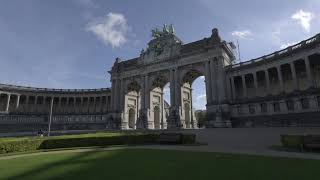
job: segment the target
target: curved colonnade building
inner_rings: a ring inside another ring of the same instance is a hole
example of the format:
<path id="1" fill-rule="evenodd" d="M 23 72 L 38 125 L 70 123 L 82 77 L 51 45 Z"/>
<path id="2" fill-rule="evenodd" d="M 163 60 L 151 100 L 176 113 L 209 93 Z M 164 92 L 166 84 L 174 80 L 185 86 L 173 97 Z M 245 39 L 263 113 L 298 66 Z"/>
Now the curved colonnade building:
<path id="1" fill-rule="evenodd" d="M 0 132 L 19 131 L 34 131 L 40 129 L 47 129 L 51 102 L 53 103 L 52 130 L 83 129 L 159 129 L 196 128 L 197 124 L 192 103 L 192 83 L 197 77 L 204 76 L 206 89 L 206 107 L 208 119 L 205 127 L 243 127 L 272 126 L 320 126 L 320 34 L 284 49 L 246 62 L 235 64 L 234 44 L 222 40 L 217 29 L 213 29 L 211 36 L 198 41 L 185 44 L 174 34 L 173 27 L 164 25 L 163 30 L 153 29 L 153 38 L 148 44 L 147 48 L 141 52 L 138 57 L 125 61 L 118 58 L 109 72 L 111 76 L 112 87 L 101 89 L 52 89 L 24 87 L 0 84 Z M 164 86 L 170 82 L 170 106 L 164 101 Z"/>
<path id="2" fill-rule="evenodd" d="M 51 103 L 53 103 L 53 109 L 52 129 L 55 130 L 78 129 L 103 129 L 107 128 L 111 129 L 115 128 L 108 115 L 110 108 L 111 96 L 110 89 L 106 88 L 98 89 L 58 89 L 36 88 L 0 84 L 0 132 L 17 131 L 36 131 L 40 129 L 47 129 L 51 107 Z"/>

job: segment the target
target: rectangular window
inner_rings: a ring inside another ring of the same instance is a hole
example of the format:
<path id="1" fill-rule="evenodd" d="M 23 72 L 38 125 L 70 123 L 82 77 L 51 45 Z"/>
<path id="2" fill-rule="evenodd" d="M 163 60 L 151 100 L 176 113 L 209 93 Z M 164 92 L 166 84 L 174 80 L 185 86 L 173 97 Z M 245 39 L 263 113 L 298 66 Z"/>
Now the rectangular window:
<path id="1" fill-rule="evenodd" d="M 294 101 L 292 100 L 287 100 L 286 103 L 288 111 L 293 111 L 294 109 Z"/>

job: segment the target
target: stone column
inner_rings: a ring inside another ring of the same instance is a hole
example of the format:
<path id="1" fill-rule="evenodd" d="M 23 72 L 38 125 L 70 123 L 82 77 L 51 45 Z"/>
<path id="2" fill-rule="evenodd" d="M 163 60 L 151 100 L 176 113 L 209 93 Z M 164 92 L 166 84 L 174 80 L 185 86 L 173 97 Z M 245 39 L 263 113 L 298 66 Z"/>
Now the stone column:
<path id="1" fill-rule="evenodd" d="M 270 82 L 268 70 L 267 68 L 265 71 L 265 75 L 267 90 L 267 95 L 270 91 Z"/>
<path id="2" fill-rule="evenodd" d="M 212 87 L 211 75 L 210 70 L 210 65 L 208 60 L 206 63 L 205 61 L 205 70 L 206 70 L 205 74 L 206 72 L 205 77 L 206 90 L 207 100 L 207 104 L 211 104 L 212 102 L 212 95 L 211 91 Z"/>
<path id="3" fill-rule="evenodd" d="M 112 85 L 111 90 L 111 105 L 110 103 L 111 108 L 109 109 L 114 110 L 115 109 L 114 105 L 115 95 L 115 80 L 110 81 L 112 82 L 111 87 Z M 82 98 L 81 99 L 82 101 Z"/>
<path id="4" fill-rule="evenodd" d="M 218 100 L 217 95 L 217 89 L 216 74 L 214 66 L 214 60 L 210 60 L 210 65 L 211 81 L 211 90 L 212 96 L 211 94 L 212 99 L 212 103 L 217 103 Z"/>
<path id="5" fill-rule="evenodd" d="M 176 74 L 177 68 L 170 70 L 170 91 L 171 101 L 169 117 L 167 121 L 167 128 L 170 129 L 176 129 L 180 127 L 180 122 L 177 122 L 181 120 L 179 118 L 180 116 L 180 112 L 177 104 L 179 100 L 177 100 L 179 95 L 176 93 L 178 93 L 177 88 L 177 72 Z"/>
<path id="6" fill-rule="evenodd" d="M 174 71 L 172 68 L 170 71 L 170 97 L 171 97 L 170 101 L 171 107 L 175 106 L 175 86 L 174 75 Z"/>
<path id="7" fill-rule="evenodd" d="M 258 85 L 257 76 L 257 72 L 253 72 L 252 75 L 253 73 L 253 79 L 254 83 L 253 81 L 254 85 L 255 91 L 255 96 L 258 96 L 259 95 L 258 90 Z"/>
<path id="8" fill-rule="evenodd" d="M 279 101 L 280 111 L 282 113 L 287 113 L 288 111 L 287 107 L 286 102 L 285 100 L 281 100 Z"/>
<path id="9" fill-rule="evenodd" d="M 145 88 L 144 92 L 145 90 L 144 94 L 145 98 L 144 97 L 145 102 L 144 105 L 146 106 L 144 107 L 145 109 L 149 108 L 150 100 L 150 95 L 149 82 L 149 78 L 147 73 L 144 78 L 144 83 L 145 87 L 143 88 Z"/>
<path id="10" fill-rule="evenodd" d="M 140 92 L 140 97 L 141 105 L 140 110 L 143 110 L 145 107 L 145 81 L 144 83 L 145 79 L 145 76 L 141 75 L 140 78 L 141 89 Z"/>
<path id="11" fill-rule="evenodd" d="M 247 88 L 245 80 L 245 75 L 243 75 L 241 76 L 242 80 L 243 93 L 243 97 L 247 97 Z"/>
<path id="12" fill-rule="evenodd" d="M 21 95 L 17 95 L 17 98 L 16 109 L 19 108 L 20 98 Z"/>
<path id="13" fill-rule="evenodd" d="M 175 83 L 175 94 L 176 106 L 181 106 L 181 89 L 180 80 L 178 68 L 176 68 L 175 71 L 174 79 Z"/>
<path id="14" fill-rule="evenodd" d="M 253 74 L 254 86 L 255 90 L 259 89 L 258 88 L 258 85 L 257 76 L 256 72 L 251 73 Z"/>
<path id="15" fill-rule="evenodd" d="M 124 111 L 124 93 L 125 95 L 124 88 L 124 81 L 125 83 L 124 79 L 119 80 L 120 82 L 120 93 L 119 97 L 120 101 L 119 106 L 121 111 Z"/>
<path id="16" fill-rule="evenodd" d="M 236 93 L 234 81 L 234 76 L 231 76 L 231 81 L 232 95 L 234 101 L 236 98 Z"/>
<path id="17" fill-rule="evenodd" d="M 142 91 L 140 95 L 141 97 L 141 106 L 140 110 L 139 123 L 136 124 L 136 127 L 139 128 L 145 128 L 145 129 L 149 128 L 148 122 L 149 118 L 149 102 L 150 97 L 149 82 L 149 78 L 148 74 L 145 74 L 145 75 L 141 77 L 141 80 L 143 85 L 142 87 Z"/>
<path id="18" fill-rule="evenodd" d="M 281 66 L 278 66 L 276 67 L 277 71 L 278 77 L 280 88 L 280 92 L 283 92 L 284 90 L 283 80 L 281 70 Z"/>
<path id="19" fill-rule="evenodd" d="M 216 74 L 215 84 L 216 88 L 216 92 L 217 100 L 218 104 L 224 104 L 227 102 L 228 86 L 227 79 L 228 81 L 227 76 L 225 72 L 223 63 L 224 59 L 221 57 L 217 57 L 216 59 L 215 57 L 216 64 L 216 68 L 215 66 L 216 71 L 215 76 Z"/>
<path id="20" fill-rule="evenodd" d="M 7 101 L 6 108 L 6 112 L 9 112 L 10 102 L 11 94 L 7 94 L 7 98 L 8 96 Z"/>
<path id="21" fill-rule="evenodd" d="M 298 81 L 297 80 L 295 67 L 294 62 L 291 62 L 290 65 L 291 72 L 292 76 L 293 86 L 293 90 L 298 90 Z"/>
<path id="22" fill-rule="evenodd" d="M 26 95 L 26 99 L 25 112 L 30 112 L 29 99 L 29 95 Z"/>
<path id="23" fill-rule="evenodd" d="M 231 76 L 227 75 L 225 77 L 226 93 L 226 99 L 227 101 L 225 102 L 230 101 L 231 101 L 233 96 L 232 95 L 232 91 L 230 77 Z"/>
<path id="24" fill-rule="evenodd" d="M 313 77 L 312 74 L 310 65 L 309 58 L 307 55 L 304 59 L 306 70 L 308 81 L 309 87 L 314 87 Z"/>
<path id="25" fill-rule="evenodd" d="M 119 109 L 118 110 L 119 105 L 118 107 L 119 103 L 119 91 L 120 91 L 119 87 L 118 83 L 119 85 L 119 81 L 117 78 L 115 81 L 115 87 L 114 92 L 115 90 L 114 95 L 114 103 L 113 107 L 114 105 L 114 110 L 118 111 Z"/>
<path id="26" fill-rule="evenodd" d="M 103 101 L 103 96 L 100 96 L 99 110 L 99 113 L 103 113 L 103 104 L 102 99 Z"/>

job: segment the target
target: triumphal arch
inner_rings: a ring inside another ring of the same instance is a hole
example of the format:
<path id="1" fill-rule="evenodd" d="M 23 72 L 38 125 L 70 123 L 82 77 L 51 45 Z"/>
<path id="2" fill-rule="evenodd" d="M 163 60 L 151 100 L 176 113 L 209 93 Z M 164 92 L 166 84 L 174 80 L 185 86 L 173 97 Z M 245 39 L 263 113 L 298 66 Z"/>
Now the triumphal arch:
<path id="1" fill-rule="evenodd" d="M 206 95 L 207 102 L 206 106 L 207 116 L 205 122 L 205 128 L 216 127 L 311 127 L 320 126 L 320 33 L 314 36 L 293 45 L 266 55 L 239 63 L 234 62 L 234 45 L 221 40 L 217 29 L 213 29 L 210 36 L 194 42 L 184 44 L 175 34 L 172 26 L 166 25 L 162 28 L 152 30 L 152 38 L 148 45 L 137 58 L 126 60 L 116 59 L 110 72 L 112 84 L 112 88 L 88 89 L 63 89 L 41 88 L 4 84 L 0 84 L 0 132 L 29 131 L 35 131 L 48 128 L 48 119 L 52 113 L 52 130 L 85 129 L 163 129 L 196 128 L 198 124 L 192 105 L 192 82 L 200 76 L 205 77 Z M 164 101 L 164 88 L 170 85 L 170 102 Z"/>
<path id="2" fill-rule="evenodd" d="M 234 47 L 233 44 L 221 40 L 217 29 L 213 29 L 210 37 L 194 42 L 185 45 L 176 35 L 172 25 L 164 25 L 162 29 L 155 28 L 152 32 L 152 39 L 146 48 L 142 50 L 138 57 L 126 61 L 117 58 L 110 72 L 112 85 L 111 91 L 112 93 L 111 97 L 112 117 L 121 121 L 121 129 L 162 129 L 193 128 L 197 128 L 197 122 L 192 105 L 192 84 L 195 79 L 201 76 L 205 76 L 206 94 L 207 102 L 206 107 L 208 116 L 210 116 L 210 121 L 207 122 L 207 127 L 211 126 L 220 127 L 230 127 L 230 107 L 228 99 L 230 99 L 227 86 L 229 85 L 226 80 L 225 67 L 232 64 L 235 58 L 233 52 Z M 170 82 L 170 106 L 164 101 L 164 86 Z"/>

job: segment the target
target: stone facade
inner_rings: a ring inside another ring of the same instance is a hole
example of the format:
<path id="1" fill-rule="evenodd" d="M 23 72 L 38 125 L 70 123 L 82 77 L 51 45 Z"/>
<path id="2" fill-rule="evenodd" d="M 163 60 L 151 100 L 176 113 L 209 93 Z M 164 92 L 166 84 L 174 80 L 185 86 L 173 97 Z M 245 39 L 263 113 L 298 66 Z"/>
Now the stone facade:
<path id="1" fill-rule="evenodd" d="M 227 92 L 226 73 L 225 69 L 233 63 L 234 59 L 232 42 L 231 44 L 221 40 L 217 29 L 213 29 L 211 37 L 198 41 L 187 44 L 183 44 L 181 40 L 172 32 L 166 31 L 166 25 L 162 31 L 158 31 L 160 35 L 156 36 L 149 42 L 146 50 L 142 50 L 139 57 L 125 61 L 117 58 L 110 72 L 112 84 L 112 99 L 111 104 L 113 116 L 121 122 L 121 129 L 128 129 L 142 128 L 153 129 L 158 129 L 197 128 L 197 122 L 192 105 L 192 84 L 195 79 L 204 75 L 207 89 L 207 108 L 209 120 L 207 127 L 231 127 L 230 116 L 230 104 Z M 170 82 L 170 100 L 169 117 L 164 116 L 163 99 L 163 87 Z M 136 126 L 131 125 L 136 123 Z"/>
<path id="2" fill-rule="evenodd" d="M 127 124 L 139 124 L 142 128 L 157 129 L 163 127 L 157 125 L 159 116 L 164 128 L 172 129 L 177 128 L 195 128 L 197 123 L 192 106 L 192 82 L 199 76 L 205 76 L 207 105 L 206 105 L 208 120 L 205 127 L 279 126 L 319 126 L 320 108 L 320 34 L 290 47 L 262 57 L 238 64 L 234 63 L 234 45 L 221 40 L 217 29 L 213 29 L 211 37 L 187 44 L 183 44 L 181 40 L 172 33 L 165 32 L 165 26 L 162 34 L 160 30 L 160 35 L 155 37 L 150 41 L 146 50 L 142 50 L 139 57 L 124 61 L 118 58 L 115 62 L 111 71 L 112 87 L 112 98 L 113 116 L 122 122 L 122 129 L 138 128 Z M 170 82 L 170 105 L 169 115 L 166 119 L 161 113 L 161 102 L 163 102 L 163 86 Z M 136 84 L 134 103 L 129 103 L 127 99 L 133 91 L 127 86 L 131 83 Z M 154 108 L 160 107 L 160 116 L 158 110 Z"/>
<path id="3" fill-rule="evenodd" d="M 6 85 L 0 85 L 0 126 L 2 131 L 10 130 L 19 127 L 23 129 L 34 129 L 47 126 L 51 100 L 54 104 L 53 119 L 53 129 L 105 129 L 164 129 L 197 128 L 197 122 L 192 105 L 192 84 L 195 79 L 201 76 L 205 76 L 207 120 L 206 127 L 301 126 L 320 126 L 320 34 L 302 42 L 271 54 L 242 63 L 235 64 L 234 45 L 221 39 L 217 29 L 213 29 L 210 37 L 194 42 L 184 44 L 175 34 L 172 26 L 164 26 L 163 30 L 153 29 L 153 38 L 148 44 L 147 48 L 142 50 L 138 57 L 128 60 L 117 58 L 110 71 L 112 88 L 108 89 L 69 90 L 32 88 Z M 164 86 L 170 82 L 170 107 L 164 100 Z"/>

